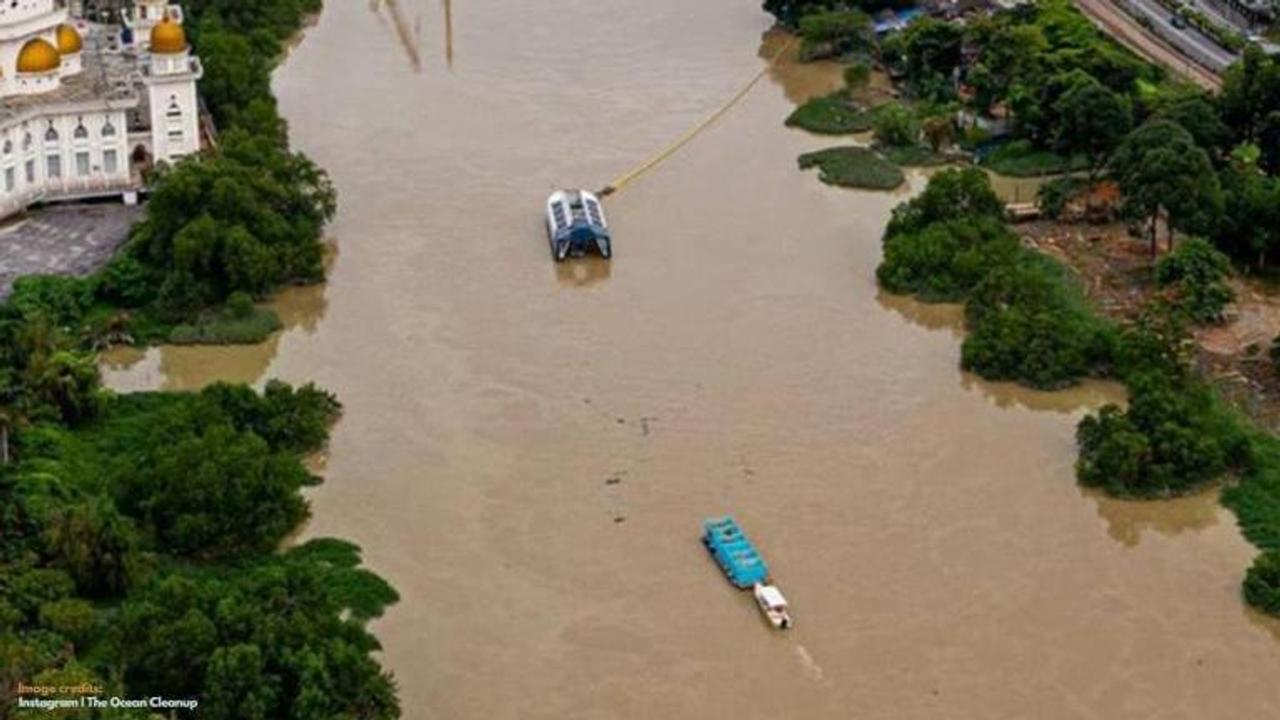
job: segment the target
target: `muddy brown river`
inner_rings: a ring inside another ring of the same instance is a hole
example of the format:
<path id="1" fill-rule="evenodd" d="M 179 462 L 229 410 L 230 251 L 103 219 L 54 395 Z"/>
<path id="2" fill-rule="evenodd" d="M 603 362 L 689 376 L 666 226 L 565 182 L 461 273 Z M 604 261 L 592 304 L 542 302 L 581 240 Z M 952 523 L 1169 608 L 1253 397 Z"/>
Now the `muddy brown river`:
<path id="1" fill-rule="evenodd" d="M 1258 719 L 1280 717 L 1280 629 L 1244 609 L 1238 585 L 1253 552 L 1211 494 L 1162 504 L 1119 503 L 1084 492 L 1073 482 L 1074 425 L 1084 411 L 1118 395 L 1105 384 L 1050 395 L 982 382 L 958 372 L 958 312 L 882 295 L 873 282 L 881 230 L 892 206 L 907 196 L 834 190 L 796 169 L 795 155 L 828 143 L 781 125 L 794 103 L 839 84 L 833 67 L 782 64 L 718 125 L 606 203 L 616 241 L 615 260 L 552 264 L 542 225 L 542 202 L 555 186 L 597 187 L 639 163 L 736 93 L 778 45 L 756 0 L 559 1 L 453 0 L 448 28 L 443 0 L 334 0 L 275 78 L 296 145 L 330 170 L 342 200 L 331 233 L 337 248 L 328 285 L 288 292 L 276 301 L 288 329 L 260 347 L 221 349 L 166 348 L 113 354 L 106 375 L 117 389 L 197 387 L 214 379 L 316 381 L 338 393 L 347 410 L 334 432 L 308 533 L 351 537 L 404 598 L 375 624 L 409 719 L 794 718 Z M 733 512 L 762 549 L 793 606 L 794 630 L 768 630 L 747 594 L 732 590 L 697 541 L 701 518 Z"/>

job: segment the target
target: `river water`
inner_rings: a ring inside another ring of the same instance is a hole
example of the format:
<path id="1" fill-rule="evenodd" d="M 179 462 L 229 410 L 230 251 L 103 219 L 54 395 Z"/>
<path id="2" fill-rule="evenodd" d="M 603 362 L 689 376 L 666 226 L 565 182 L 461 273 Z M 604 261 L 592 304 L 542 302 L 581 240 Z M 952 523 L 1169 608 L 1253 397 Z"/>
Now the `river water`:
<path id="1" fill-rule="evenodd" d="M 606 203 L 617 244 L 613 262 L 551 263 L 540 208 L 553 186 L 597 187 L 638 163 L 734 94 L 778 45 L 756 0 L 564 1 L 454 0 L 448 28 L 442 0 L 334 0 L 275 78 L 296 145 L 331 171 L 342 201 L 331 232 L 337 249 L 328 285 L 287 292 L 276 301 L 288 329 L 254 348 L 167 348 L 112 355 L 106 377 L 117 389 L 197 387 L 213 379 L 315 381 L 337 392 L 347 409 L 331 441 L 308 532 L 353 538 L 404 597 L 375 626 L 410 719 L 658 718 L 1259 718 L 1280 716 L 1280 630 L 1244 609 L 1238 583 L 1253 553 L 1211 495 L 1162 504 L 1116 503 L 1081 491 L 1073 480 L 1074 425 L 1084 411 L 1118 395 L 1105 384 L 1050 395 L 979 381 L 958 372 L 959 313 L 879 294 L 873 281 L 881 230 L 892 206 L 907 196 L 830 189 L 795 168 L 795 155 L 827 143 L 781 125 L 794 103 L 839 84 L 832 67 L 781 65 L 713 129 Z M 767 630 L 746 594 L 731 590 L 696 539 L 701 518 L 731 511 L 760 545 L 792 603 L 797 626 L 786 634 Z"/>

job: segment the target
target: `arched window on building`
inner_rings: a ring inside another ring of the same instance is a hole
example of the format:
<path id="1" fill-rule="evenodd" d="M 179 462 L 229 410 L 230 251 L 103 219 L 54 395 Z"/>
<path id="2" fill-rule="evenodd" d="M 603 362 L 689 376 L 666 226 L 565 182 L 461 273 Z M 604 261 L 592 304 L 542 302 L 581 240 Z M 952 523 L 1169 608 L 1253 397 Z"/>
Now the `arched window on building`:
<path id="1" fill-rule="evenodd" d="M 56 143 L 59 139 L 59 134 L 51 124 L 45 134 L 44 138 L 46 143 Z"/>
<path id="2" fill-rule="evenodd" d="M 3 155 L 7 156 L 11 155 L 13 151 L 13 144 L 11 140 L 6 139 L 3 146 Z"/>
<path id="3" fill-rule="evenodd" d="M 114 125 L 108 120 L 102 129 L 101 134 L 104 137 L 114 137 L 116 134 L 116 129 Z"/>
<path id="4" fill-rule="evenodd" d="M 74 131 L 74 139 L 79 140 L 87 140 L 89 135 L 87 128 L 82 123 L 77 125 Z"/>
<path id="5" fill-rule="evenodd" d="M 30 132 L 25 132 L 22 143 L 22 147 L 24 151 L 30 150 L 32 145 L 33 140 L 32 136 Z"/>

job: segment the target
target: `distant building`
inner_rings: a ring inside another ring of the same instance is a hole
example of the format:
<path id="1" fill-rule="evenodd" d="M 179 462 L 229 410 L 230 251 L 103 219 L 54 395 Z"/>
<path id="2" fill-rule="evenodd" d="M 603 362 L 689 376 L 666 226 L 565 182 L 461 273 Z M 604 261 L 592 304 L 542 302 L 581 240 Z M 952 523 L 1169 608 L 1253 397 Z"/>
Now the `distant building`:
<path id="1" fill-rule="evenodd" d="M 0 1 L 0 217 L 11 215 L 41 201 L 119 195 L 132 202 L 142 185 L 142 171 L 157 161 L 171 162 L 202 148 L 196 84 L 203 74 L 199 60 L 190 53 L 178 8 L 149 0 L 137 0 L 124 29 L 72 18 L 64 2 L 56 0 Z M 131 29 L 147 32 L 142 44 Z"/>

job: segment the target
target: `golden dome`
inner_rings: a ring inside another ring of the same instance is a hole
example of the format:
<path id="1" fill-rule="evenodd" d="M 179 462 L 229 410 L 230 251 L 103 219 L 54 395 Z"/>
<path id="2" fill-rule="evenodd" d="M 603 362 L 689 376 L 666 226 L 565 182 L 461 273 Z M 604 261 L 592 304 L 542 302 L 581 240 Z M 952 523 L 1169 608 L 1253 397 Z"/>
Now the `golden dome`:
<path id="1" fill-rule="evenodd" d="M 57 29 L 57 34 L 58 48 L 61 54 L 68 55 L 79 53 L 81 51 L 83 44 L 81 36 L 75 28 L 67 24 L 62 24 Z"/>
<path id="2" fill-rule="evenodd" d="M 52 71 L 60 67 L 61 61 L 61 56 L 57 49 L 47 41 L 41 38 L 34 38 L 26 43 L 22 48 L 18 56 L 17 69 L 19 73 L 42 73 Z"/>
<path id="3" fill-rule="evenodd" d="M 184 29 L 181 24 L 172 21 L 167 14 L 162 20 L 152 28 L 150 36 L 150 51 L 154 53 L 169 54 L 187 51 L 187 42 Z"/>

